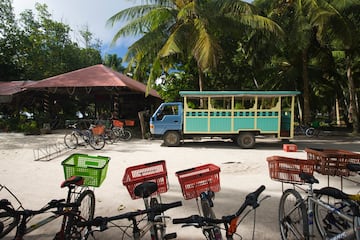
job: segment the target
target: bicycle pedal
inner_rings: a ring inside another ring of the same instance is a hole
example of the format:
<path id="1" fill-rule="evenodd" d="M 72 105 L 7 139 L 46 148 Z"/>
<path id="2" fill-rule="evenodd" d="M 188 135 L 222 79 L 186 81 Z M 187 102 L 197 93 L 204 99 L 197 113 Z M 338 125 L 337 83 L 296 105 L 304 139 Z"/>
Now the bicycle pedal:
<path id="1" fill-rule="evenodd" d="M 166 234 L 164 237 L 165 240 L 172 239 L 178 238 L 177 237 L 177 233 L 168 233 L 170 234 Z"/>

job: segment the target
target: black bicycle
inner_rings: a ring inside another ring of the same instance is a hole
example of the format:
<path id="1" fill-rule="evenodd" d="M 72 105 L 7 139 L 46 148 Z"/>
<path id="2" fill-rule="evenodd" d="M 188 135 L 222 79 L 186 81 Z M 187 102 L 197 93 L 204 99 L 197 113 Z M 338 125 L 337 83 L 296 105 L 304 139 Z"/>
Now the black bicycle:
<path id="1" fill-rule="evenodd" d="M 67 199 L 52 200 L 46 204 L 43 208 L 36 210 L 32 210 L 23 208 L 20 202 L 20 206 L 16 209 L 8 199 L 4 199 L 0 200 L 0 238 L 2 238 L 10 233 L 15 227 L 16 229 L 15 240 L 22 240 L 25 235 L 51 222 L 59 217 L 63 217 L 63 218 L 60 230 L 56 235 L 54 239 L 57 240 L 65 240 L 76 239 L 87 231 L 87 229 L 76 226 L 74 222 L 89 220 L 93 219 L 95 208 L 95 197 L 93 191 L 84 186 L 83 187 L 84 179 L 81 177 L 75 176 L 65 180 L 60 187 L 68 187 Z M 27 227 L 28 223 L 35 215 L 52 212 L 50 216 L 43 218 Z M 11 195 L 16 196 L 6 187 L 0 184 L 0 190 L 5 190 L 11 193 Z"/>
<path id="2" fill-rule="evenodd" d="M 234 235 L 240 235 L 236 233 L 238 225 L 240 224 L 243 219 L 247 216 L 249 212 L 255 209 L 260 206 L 260 202 L 268 196 L 259 201 L 258 199 L 261 193 L 265 190 L 265 186 L 261 185 L 255 192 L 250 193 L 246 196 L 245 200 L 240 207 L 234 214 L 223 216 L 220 218 L 215 218 L 197 215 L 193 215 L 185 218 L 173 218 L 173 224 L 186 224 L 182 226 L 193 226 L 197 228 L 201 228 L 203 229 L 217 227 L 223 223 L 226 234 L 226 240 L 232 240 Z M 208 235 L 204 234 L 205 238 L 211 240 L 217 240 L 222 239 L 221 237 Z M 248 212 L 243 214 L 248 207 L 252 208 Z"/>
<path id="3" fill-rule="evenodd" d="M 73 130 L 64 136 L 64 142 L 67 147 L 71 149 L 75 149 L 79 146 L 86 146 L 88 143 L 93 149 L 97 150 L 101 150 L 105 145 L 105 139 L 102 133 L 104 132 L 104 128 L 98 129 L 101 128 L 91 124 L 89 128 L 90 129 L 86 129 L 82 130 L 78 128 L 76 123 L 74 124 L 67 126 Z"/>

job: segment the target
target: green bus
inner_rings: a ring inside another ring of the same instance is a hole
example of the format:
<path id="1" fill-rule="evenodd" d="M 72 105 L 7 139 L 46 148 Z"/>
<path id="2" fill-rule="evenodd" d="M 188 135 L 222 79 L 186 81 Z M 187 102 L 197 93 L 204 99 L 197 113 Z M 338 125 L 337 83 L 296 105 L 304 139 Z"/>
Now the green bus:
<path id="1" fill-rule="evenodd" d="M 253 148 L 255 145 L 255 137 L 258 135 L 273 135 L 280 139 L 289 139 L 293 138 L 295 103 L 295 97 L 301 93 L 297 91 L 181 91 L 180 94 L 183 98 L 183 102 L 173 102 L 161 104 L 150 119 L 150 130 L 154 137 L 162 137 L 166 146 L 178 146 L 182 139 L 205 137 L 213 137 L 232 138 L 241 148 Z"/>

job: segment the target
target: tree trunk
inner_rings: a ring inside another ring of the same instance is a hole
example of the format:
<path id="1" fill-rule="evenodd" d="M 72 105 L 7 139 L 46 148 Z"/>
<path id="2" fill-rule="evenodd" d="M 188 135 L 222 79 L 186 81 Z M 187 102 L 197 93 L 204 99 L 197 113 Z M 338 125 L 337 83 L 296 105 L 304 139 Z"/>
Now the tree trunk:
<path id="1" fill-rule="evenodd" d="M 353 134 L 358 134 L 359 127 L 359 123 L 358 118 L 359 120 L 359 115 L 358 107 L 356 103 L 356 97 L 355 86 L 354 81 L 352 76 L 351 59 L 351 58 L 348 54 L 346 58 L 347 69 L 347 73 L 349 92 L 349 121 L 351 121 L 352 122 Z"/>
<path id="2" fill-rule="evenodd" d="M 304 124 L 307 124 L 311 122 L 311 118 L 310 101 L 309 79 L 308 72 L 308 58 L 307 49 L 304 49 L 302 52 L 302 70 L 303 88 L 303 92 L 304 108 L 304 112 L 303 110 L 304 116 Z"/>

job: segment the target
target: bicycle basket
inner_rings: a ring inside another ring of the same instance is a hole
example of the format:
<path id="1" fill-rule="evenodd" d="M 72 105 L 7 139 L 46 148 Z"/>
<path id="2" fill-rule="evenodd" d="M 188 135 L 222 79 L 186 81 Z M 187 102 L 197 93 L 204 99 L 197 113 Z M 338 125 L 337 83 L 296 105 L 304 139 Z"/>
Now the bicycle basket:
<path id="1" fill-rule="evenodd" d="M 104 134 L 105 130 L 105 126 L 103 125 L 100 125 L 96 126 L 91 129 L 93 134 L 96 135 L 100 135 Z"/>
<path id="2" fill-rule="evenodd" d="M 107 172 L 108 167 L 108 163 L 110 159 L 109 157 L 99 156 L 92 156 L 84 154 L 73 154 L 66 159 L 62 163 L 64 170 L 65 180 L 73 176 L 80 176 L 84 178 L 84 185 L 89 186 L 99 187 L 105 179 Z"/>
<path id="3" fill-rule="evenodd" d="M 176 175 L 181 186 L 184 199 L 190 199 L 198 197 L 201 193 L 210 190 L 216 192 L 220 191 L 220 179 L 219 175 L 220 169 L 219 167 L 213 164 L 208 164 L 176 172 Z"/>
<path id="4" fill-rule="evenodd" d="M 349 163 L 360 163 L 360 154 L 349 151 L 333 149 L 326 149 L 304 148 L 307 153 L 307 159 L 315 161 L 315 170 L 319 173 L 324 175 L 341 176 L 349 176 L 350 172 L 346 166 Z"/>
<path id="5" fill-rule="evenodd" d="M 124 125 L 125 124 L 121 121 L 117 120 L 113 120 L 113 126 L 116 127 L 123 127 Z"/>
<path id="6" fill-rule="evenodd" d="M 313 175 L 314 167 L 314 161 L 310 160 L 305 160 L 285 157 L 279 156 L 272 156 L 267 158 L 270 178 L 274 180 L 280 181 L 286 183 L 292 183 L 303 184 L 304 182 L 299 176 L 300 173 L 303 172 Z"/>
<path id="7" fill-rule="evenodd" d="M 123 184 L 127 189 L 132 199 L 140 198 L 134 194 L 134 190 L 136 186 L 142 183 L 142 182 L 149 181 L 157 183 L 158 189 L 154 194 L 158 194 L 167 192 L 168 188 L 167 170 L 165 160 L 162 160 L 154 162 L 134 166 L 126 168 L 123 178 Z"/>

